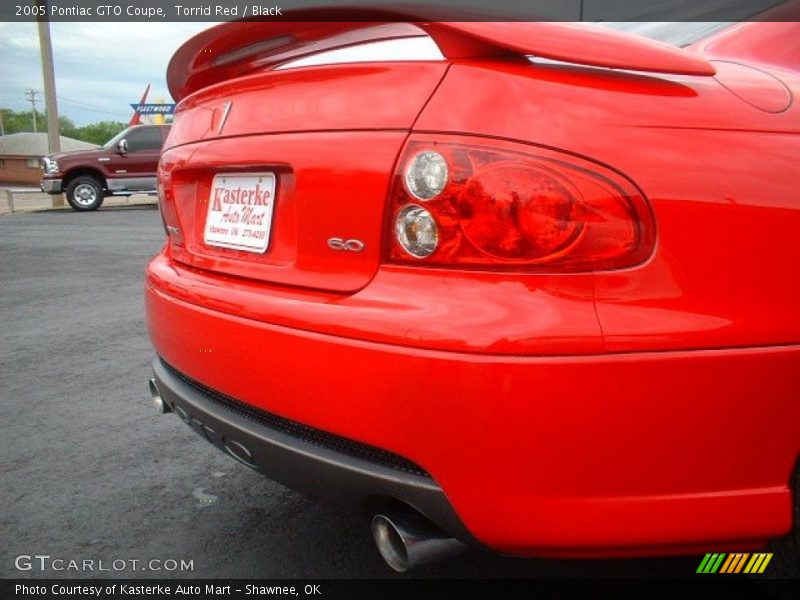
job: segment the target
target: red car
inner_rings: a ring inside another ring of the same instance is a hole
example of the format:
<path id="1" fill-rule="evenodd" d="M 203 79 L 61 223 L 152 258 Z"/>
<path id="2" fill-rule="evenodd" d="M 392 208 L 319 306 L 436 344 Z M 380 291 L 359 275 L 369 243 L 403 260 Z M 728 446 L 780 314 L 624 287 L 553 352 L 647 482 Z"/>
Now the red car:
<path id="1" fill-rule="evenodd" d="M 217 26 L 184 43 L 170 63 L 168 81 L 179 108 L 160 163 L 159 184 L 167 243 L 146 269 L 146 310 L 156 357 L 151 390 L 157 408 L 172 412 L 241 463 L 300 491 L 351 505 L 370 517 L 378 547 L 391 566 L 400 570 L 473 544 L 504 553 L 529 556 L 602 557 L 755 549 L 793 529 L 792 474 L 800 452 L 800 74 L 800 24 L 779 21 L 781 7 L 763 22 L 716 25 L 681 47 L 595 25 L 558 23 L 240 22 Z M 296 66 L 289 61 L 354 44 L 428 35 L 444 55 L 438 60 Z"/>

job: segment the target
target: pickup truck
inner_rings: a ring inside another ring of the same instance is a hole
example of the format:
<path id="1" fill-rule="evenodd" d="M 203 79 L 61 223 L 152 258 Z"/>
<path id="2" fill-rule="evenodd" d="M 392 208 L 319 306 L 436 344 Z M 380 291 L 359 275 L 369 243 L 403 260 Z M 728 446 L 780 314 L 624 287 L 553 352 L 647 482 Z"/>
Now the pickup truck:
<path id="1" fill-rule="evenodd" d="M 125 129 L 98 149 L 52 154 L 42 159 L 43 174 L 40 186 L 43 192 L 54 195 L 64 193 L 71 207 L 77 211 L 94 211 L 101 206 L 105 197 L 111 195 L 130 195 L 136 193 L 154 193 L 156 189 L 156 172 L 163 144 L 169 131 L 169 125 L 137 125 Z"/>

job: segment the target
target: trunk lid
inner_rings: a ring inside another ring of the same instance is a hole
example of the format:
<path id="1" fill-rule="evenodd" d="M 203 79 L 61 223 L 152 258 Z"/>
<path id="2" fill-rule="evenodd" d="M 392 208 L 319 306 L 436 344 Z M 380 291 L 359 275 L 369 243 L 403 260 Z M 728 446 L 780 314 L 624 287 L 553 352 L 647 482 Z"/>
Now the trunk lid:
<path id="1" fill-rule="evenodd" d="M 370 281 L 380 264 L 385 207 L 395 163 L 413 123 L 448 68 L 444 62 L 333 65 L 329 66 L 267 72 L 230 81 L 193 95 L 180 105 L 161 163 L 162 208 L 166 223 L 180 230 L 170 236 L 172 257 L 186 264 L 235 276 L 344 293 L 358 290 Z M 236 241 L 249 247 L 221 243 L 213 229 L 238 231 Z M 269 237 L 261 243 L 252 237 L 266 230 Z M 250 242 L 241 237 L 249 231 Z"/>
<path id="2" fill-rule="evenodd" d="M 191 265 L 251 279 L 348 293 L 367 285 L 379 266 L 388 193 L 396 161 L 407 136 L 448 69 L 450 62 L 386 62 L 275 70 L 289 61 L 326 51 L 374 41 L 431 36 L 447 60 L 501 57 L 516 62 L 529 55 L 607 67 L 712 76 L 715 68 L 698 55 L 635 36 L 560 23 L 437 22 L 420 6 L 412 13 L 347 7 L 330 11 L 326 22 L 306 21 L 233 22 L 221 24 L 187 41 L 171 59 L 167 77 L 172 96 L 180 103 L 161 163 L 162 213 L 170 236 L 172 257 Z M 224 215 L 215 200 L 226 199 Z M 312 18 L 314 10 L 294 14 Z M 352 19 L 340 23 L 336 16 Z"/>

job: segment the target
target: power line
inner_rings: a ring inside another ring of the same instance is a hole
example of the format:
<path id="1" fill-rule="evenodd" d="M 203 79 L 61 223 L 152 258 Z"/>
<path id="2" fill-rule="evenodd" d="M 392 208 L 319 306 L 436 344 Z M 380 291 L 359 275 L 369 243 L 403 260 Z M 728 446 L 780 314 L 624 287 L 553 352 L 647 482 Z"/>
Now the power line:
<path id="1" fill-rule="evenodd" d="M 65 102 L 79 107 L 91 110 L 94 112 L 118 116 L 125 114 L 121 111 L 110 111 L 98 108 L 98 107 L 77 101 L 67 98 L 63 96 L 59 95 L 58 97 L 59 101 Z"/>
<path id="2" fill-rule="evenodd" d="M 32 107 L 32 114 L 33 132 L 36 133 L 37 131 L 37 123 L 36 110 L 37 96 L 42 94 L 38 91 L 33 89 L 27 89 L 25 93 L 26 100 L 30 102 Z"/>
<path id="3" fill-rule="evenodd" d="M 59 100 L 74 104 L 85 108 L 92 109 L 98 112 L 105 112 L 111 114 L 123 114 L 124 111 L 118 111 L 114 112 L 89 104 L 72 99 L 59 94 L 58 97 Z M 11 101 L 18 97 L 14 94 L 0 94 L 0 100 Z"/>
<path id="4" fill-rule="evenodd" d="M 92 112 L 119 117 L 127 117 L 127 113 L 121 110 L 119 111 L 108 110 L 89 104 L 68 98 L 61 95 L 57 95 L 58 101 L 62 102 L 92 111 Z M 9 95 L 0 95 L 0 98 L 10 101 L 13 97 Z M 25 91 L 26 98 L 29 102 L 31 101 L 28 95 L 32 90 Z M 41 93 L 36 90 L 35 94 L 39 95 Z"/>

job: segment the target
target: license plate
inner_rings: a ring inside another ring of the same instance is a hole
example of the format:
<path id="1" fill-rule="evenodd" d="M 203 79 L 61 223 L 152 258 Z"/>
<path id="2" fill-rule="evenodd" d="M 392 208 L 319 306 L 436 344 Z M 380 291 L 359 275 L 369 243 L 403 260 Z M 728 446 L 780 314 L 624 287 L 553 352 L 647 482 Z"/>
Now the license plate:
<path id="1" fill-rule="evenodd" d="M 218 174 L 213 179 L 210 194 L 204 232 L 204 241 L 208 245 L 257 253 L 265 253 L 269 245 L 274 207 L 274 198 L 276 179 L 273 173 L 259 174 Z"/>

